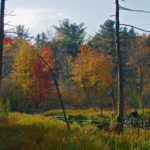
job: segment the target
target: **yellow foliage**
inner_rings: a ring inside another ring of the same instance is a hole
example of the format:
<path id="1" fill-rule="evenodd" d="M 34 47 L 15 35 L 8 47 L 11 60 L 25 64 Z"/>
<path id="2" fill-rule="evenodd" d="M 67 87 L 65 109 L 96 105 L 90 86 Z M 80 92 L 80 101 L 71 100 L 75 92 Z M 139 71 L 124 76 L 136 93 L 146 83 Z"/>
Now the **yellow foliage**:
<path id="1" fill-rule="evenodd" d="M 33 63 L 37 56 L 37 52 L 33 46 L 26 41 L 24 40 L 19 46 L 18 48 L 19 50 L 16 54 L 14 58 L 13 70 L 11 75 L 16 83 L 22 87 L 25 91 L 29 89 L 32 83 L 31 76 L 32 78 L 32 69 Z"/>

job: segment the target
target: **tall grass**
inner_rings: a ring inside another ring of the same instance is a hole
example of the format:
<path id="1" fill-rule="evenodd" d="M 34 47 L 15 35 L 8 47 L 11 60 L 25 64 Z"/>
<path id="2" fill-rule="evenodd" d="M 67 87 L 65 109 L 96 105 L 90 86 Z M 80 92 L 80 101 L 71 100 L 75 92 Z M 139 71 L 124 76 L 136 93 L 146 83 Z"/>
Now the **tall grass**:
<path id="1" fill-rule="evenodd" d="M 41 115 L 30 115 L 18 113 L 13 113 L 7 116 L 3 114 L 0 117 L 0 150 L 150 150 L 150 135 L 149 131 L 145 130 L 137 131 L 137 129 L 132 130 L 130 129 L 126 129 L 125 133 L 119 136 L 113 133 L 110 133 L 105 131 L 101 131 L 94 126 L 90 125 L 81 126 L 77 124 L 71 124 L 71 130 L 68 130 L 65 123 L 50 117 L 45 117 Z"/>

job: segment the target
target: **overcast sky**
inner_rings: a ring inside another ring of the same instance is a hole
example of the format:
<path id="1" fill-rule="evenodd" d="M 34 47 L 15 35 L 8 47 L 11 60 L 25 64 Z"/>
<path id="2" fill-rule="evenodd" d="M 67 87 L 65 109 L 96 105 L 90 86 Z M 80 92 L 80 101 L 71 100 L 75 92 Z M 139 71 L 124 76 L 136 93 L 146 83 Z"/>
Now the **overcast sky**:
<path id="1" fill-rule="evenodd" d="M 109 16 L 116 14 L 115 13 L 115 8 L 114 1 L 116 0 L 7 0 L 6 5 L 6 9 L 10 11 L 13 11 L 14 16 L 10 16 L 6 18 L 6 22 L 9 22 L 8 21 L 13 25 L 20 25 L 18 24 L 24 25 L 28 28 L 31 34 L 32 35 L 36 35 L 38 33 L 44 32 L 47 30 L 52 30 L 52 25 L 56 25 L 60 22 L 58 21 L 68 17 L 72 22 L 74 22 L 79 23 L 84 22 L 86 27 L 87 27 L 87 33 L 91 35 L 95 35 L 93 34 L 99 29 L 99 25 L 103 23 L 104 23 L 105 20 L 109 19 L 113 19 L 115 18 Z M 134 25 L 143 28 L 147 30 L 150 30 L 150 14 L 137 13 L 133 12 L 129 12 L 121 11 L 121 23 L 125 23 Z M 150 11 L 150 0 L 126 0 L 126 2 L 121 2 L 121 5 L 127 7 L 134 9 L 143 9 L 149 11 Z"/>

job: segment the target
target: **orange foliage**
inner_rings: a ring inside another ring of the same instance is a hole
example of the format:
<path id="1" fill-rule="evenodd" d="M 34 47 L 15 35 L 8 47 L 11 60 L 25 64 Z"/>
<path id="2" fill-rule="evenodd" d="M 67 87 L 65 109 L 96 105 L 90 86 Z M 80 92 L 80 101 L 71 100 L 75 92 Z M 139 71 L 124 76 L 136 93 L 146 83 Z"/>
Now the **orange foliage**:
<path id="1" fill-rule="evenodd" d="M 44 64 L 43 62 L 40 58 L 36 58 L 38 59 L 34 62 L 32 69 L 33 74 L 32 79 L 34 84 L 33 84 L 31 89 L 30 90 L 31 96 L 32 98 L 36 98 L 39 99 L 40 103 L 39 104 L 41 107 L 45 105 L 44 100 L 45 100 L 47 95 L 51 92 L 52 92 L 51 87 L 52 89 L 52 77 L 48 69 L 44 69 L 46 68 L 45 62 Z M 53 64 L 52 51 L 47 48 L 46 48 L 41 51 L 41 55 L 50 66 L 53 66 Z"/>
<path id="2" fill-rule="evenodd" d="M 40 56 L 46 61 L 51 68 L 53 68 L 53 58 L 52 60 L 53 55 L 52 50 L 48 49 L 50 48 L 45 47 L 41 52 Z M 46 66 L 46 68 L 47 68 L 47 67 Z"/>
<path id="3" fill-rule="evenodd" d="M 74 61 L 72 73 L 75 76 L 72 78 L 74 82 L 77 82 L 81 84 L 81 86 L 85 86 L 89 88 L 94 88 L 92 87 L 96 86 L 101 89 L 111 84 L 112 80 L 111 72 L 113 67 L 113 65 L 112 60 L 110 56 L 105 54 L 101 54 L 96 51 L 91 47 L 87 45 L 82 45 L 79 50 L 80 50 L 80 54 L 79 52 L 77 59 Z"/>

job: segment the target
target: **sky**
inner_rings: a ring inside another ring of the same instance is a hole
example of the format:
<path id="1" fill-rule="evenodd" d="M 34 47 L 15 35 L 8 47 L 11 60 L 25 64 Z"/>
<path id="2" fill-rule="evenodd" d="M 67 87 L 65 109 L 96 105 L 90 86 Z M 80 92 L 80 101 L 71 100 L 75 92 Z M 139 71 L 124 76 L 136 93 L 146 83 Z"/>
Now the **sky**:
<path id="1" fill-rule="evenodd" d="M 30 34 L 34 36 L 39 33 L 49 31 L 53 31 L 54 33 L 53 25 L 59 25 L 60 21 L 66 18 L 70 18 L 71 22 L 75 22 L 78 24 L 82 22 L 84 22 L 87 29 L 86 28 L 87 35 L 93 35 L 100 29 L 100 25 L 104 23 L 107 19 L 111 19 L 114 20 L 115 18 L 111 16 L 115 14 L 115 3 L 114 5 L 115 0 L 7 0 L 6 3 L 6 11 L 9 12 L 13 11 L 12 12 L 10 16 L 6 16 L 5 22 L 8 23 L 12 25 L 25 25 L 27 29 L 28 28 L 29 28 Z M 130 12 L 125 11 L 121 11 L 121 15 L 120 17 L 121 23 L 130 24 L 138 27 L 143 28 L 146 30 L 150 30 L 150 14 Z M 140 9 L 148 11 L 150 11 L 150 0 L 127 0 L 124 2 L 120 2 L 120 5 L 133 9 Z M 11 26 L 7 26 L 6 28 L 11 28 Z"/>

